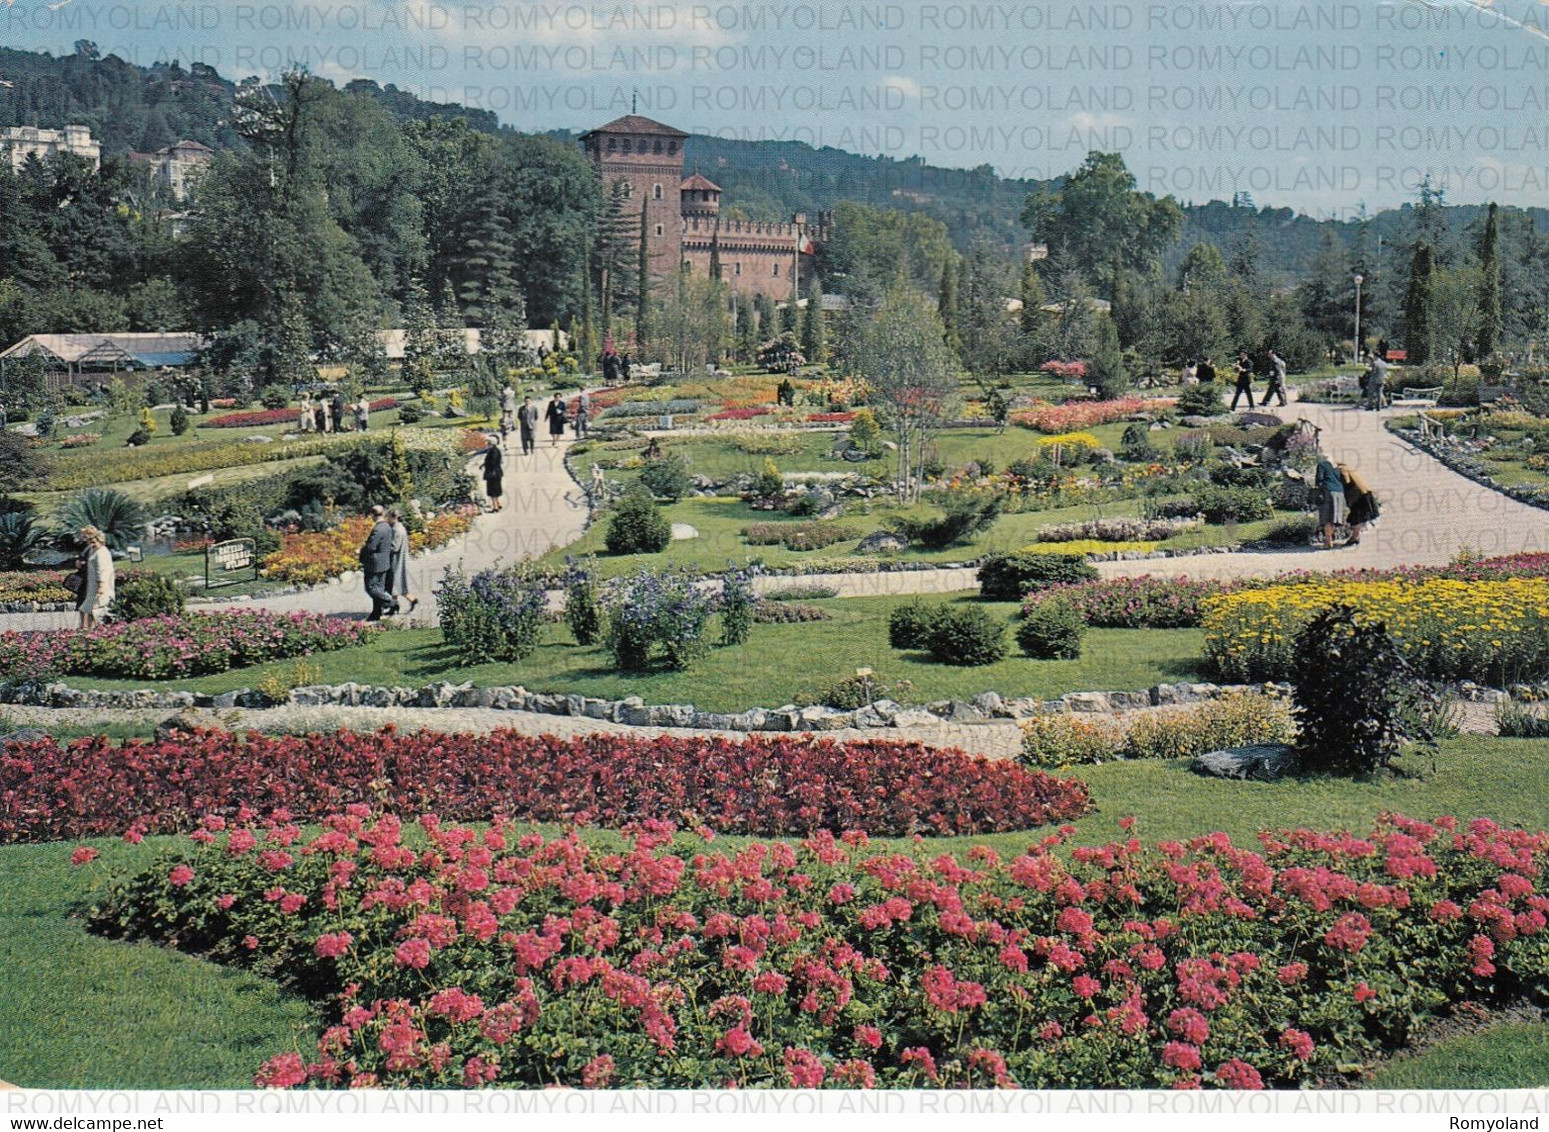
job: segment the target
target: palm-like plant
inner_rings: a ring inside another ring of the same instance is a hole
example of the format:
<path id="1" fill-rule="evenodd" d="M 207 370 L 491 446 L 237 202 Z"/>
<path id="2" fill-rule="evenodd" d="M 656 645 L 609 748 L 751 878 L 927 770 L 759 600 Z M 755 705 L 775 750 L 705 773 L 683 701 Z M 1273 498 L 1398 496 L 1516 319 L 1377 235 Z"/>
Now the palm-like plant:
<path id="1" fill-rule="evenodd" d="M 48 536 L 45 529 L 29 511 L 21 510 L 0 514 L 0 569 L 13 570 L 23 567 L 26 555 L 40 547 Z"/>
<path id="2" fill-rule="evenodd" d="M 87 526 L 94 526 L 103 532 L 108 548 L 115 550 L 123 550 L 143 537 L 145 514 L 142 505 L 123 493 L 112 489 L 89 488 L 72 497 L 59 512 L 58 519 L 70 535 Z"/>

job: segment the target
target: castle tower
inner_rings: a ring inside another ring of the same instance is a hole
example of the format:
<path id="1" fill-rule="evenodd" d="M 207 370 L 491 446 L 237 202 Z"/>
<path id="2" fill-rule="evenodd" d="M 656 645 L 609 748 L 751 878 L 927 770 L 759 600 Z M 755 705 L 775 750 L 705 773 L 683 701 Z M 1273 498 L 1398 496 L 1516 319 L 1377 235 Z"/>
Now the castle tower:
<path id="1" fill-rule="evenodd" d="M 681 183 L 680 190 L 682 203 L 681 208 L 683 216 L 715 217 L 719 215 L 721 193 L 721 188 L 700 174 L 696 173 Z"/>
<path id="2" fill-rule="evenodd" d="M 683 179 L 685 132 L 632 113 L 580 136 L 584 151 L 596 167 L 605 193 L 617 182 L 624 182 L 631 210 L 636 214 L 644 201 L 649 271 L 659 279 L 677 273 L 682 259 L 683 217 L 680 190 Z"/>

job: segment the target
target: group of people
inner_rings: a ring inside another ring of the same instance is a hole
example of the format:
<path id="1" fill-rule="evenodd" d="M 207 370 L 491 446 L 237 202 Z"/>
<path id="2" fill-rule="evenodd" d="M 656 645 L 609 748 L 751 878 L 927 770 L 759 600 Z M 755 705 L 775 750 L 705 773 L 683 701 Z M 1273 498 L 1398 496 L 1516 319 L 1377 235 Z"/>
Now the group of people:
<path id="1" fill-rule="evenodd" d="M 1314 500 L 1318 509 L 1318 521 L 1324 549 L 1334 550 L 1336 530 L 1339 526 L 1347 527 L 1350 535 L 1344 545 L 1348 547 L 1358 546 L 1365 526 L 1380 517 L 1380 508 L 1375 493 L 1365 479 L 1354 469 L 1342 462 L 1337 463 L 1320 453 L 1314 477 Z"/>
<path id="2" fill-rule="evenodd" d="M 1282 407 L 1288 405 L 1287 384 L 1287 361 L 1273 349 L 1266 355 L 1269 367 L 1268 383 L 1259 402 L 1266 408 L 1274 397 Z M 1252 384 L 1255 367 L 1247 352 L 1240 350 L 1234 364 L 1235 386 L 1230 408 L 1235 412 L 1241 398 L 1246 397 L 1248 410 L 1255 408 Z M 1211 384 L 1217 380 L 1217 371 L 1209 355 L 1197 360 L 1190 358 L 1183 368 L 1184 385 Z"/>
<path id="3" fill-rule="evenodd" d="M 372 600 L 372 610 L 367 621 L 380 621 L 382 617 L 413 611 L 419 602 L 410 589 L 409 574 L 410 538 L 399 507 L 386 508 L 379 504 L 372 507 L 373 526 L 361 548 L 359 556 L 364 575 L 365 591 Z"/>
<path id="4" fill-rule="evenodd" d="M 366 431 L 369 426 L 370 403 L 364 394 L 358 402 L 346 402 L 342 392 L 336 391 L 331 398 L 321 394 L 314 403 L 310 393 L 303 393 L 298 412 L 299 432 L 325 434 L 345 431 L 346 414 L 352 417 L 355 431 Z"/>
<path id="5" fill-rule="evenodd" d="M 591 408 L 589 395 L 583 390 L 578 397 L 573 417 L 558 390 L 541 411 L 528 395 L 518 405 L 516 390 L 508 384 L 501 392 L 500 442 L 488 444 L 483 453 L 482 476 L 492 511 L 501 511 L 503 503 L 504 449 L 512 432 L 519 432 L 522 456 L 534 455 L 540 423 L 546 423 L 553 447 L 558 445 L 563 437 L 567 423 L 573 423 L 576 438 L 584 438 L 588 433 Z"/>
<path id="6" fill-rule="evenodd" d="M 601 359 L 601 367 L 603 379 L 606 385 L 627 384 L 631 379 L 632 360 L 628 354 L 619 354 L 611 344 L 604 349 Z"/>

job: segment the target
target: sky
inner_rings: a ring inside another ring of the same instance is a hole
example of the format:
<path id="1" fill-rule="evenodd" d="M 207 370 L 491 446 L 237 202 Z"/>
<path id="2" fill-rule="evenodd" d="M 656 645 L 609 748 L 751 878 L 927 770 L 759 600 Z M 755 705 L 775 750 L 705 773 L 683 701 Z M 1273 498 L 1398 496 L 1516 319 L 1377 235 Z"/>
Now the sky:
<path id="1" fill-rule="evenodd" d="M 208 62 L 227 77 L 272 77 L 297 62 L 338 83 L 367 77 L 429 98 L 492 110 L 517 129 L 590 128 L 631 109 L 695 133 L 750 139 L 789 139 L 953 167 L 993 166 L 1001 175 L 1045 178 L 1071 171 L 1093 149 L 1121 153 L 1143 189 L 1194 203 L 1248 193 L 1256 205 L 1290 206 L 1316 216 L 1346 217 L 1411 201 L 1426 174 L 1455 202 L 1549 203 L 1549 0 L 1249 0 L 1227 3 L 1037 0 L 1015 3 L 890 2 L 642 3 L 445 3 L 428 0 L 320 0 L 314 3 L 229 0 L 0 0 L 0 42 L 19 48 L 67 53 L 80 38 L 142 66 L 172 59 Z"/>

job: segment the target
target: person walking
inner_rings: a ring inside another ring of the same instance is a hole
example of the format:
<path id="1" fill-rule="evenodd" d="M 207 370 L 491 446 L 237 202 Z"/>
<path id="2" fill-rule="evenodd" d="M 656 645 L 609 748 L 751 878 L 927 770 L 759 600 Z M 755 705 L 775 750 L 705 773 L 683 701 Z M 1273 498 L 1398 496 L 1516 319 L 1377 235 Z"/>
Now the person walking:
<path id="1" fill-rule="evenodd" d="M 517 407 L 517 394 L 513 387 L 508 383 L 501 392 L 501 408 L 500 431 L 502 445 L 515 427 Z"/>
<path id="2" fill-rule="evenodd" d="M 631 382 L 632 360 L 629 354 L 625 352 L 620 359 L 620 377 L 623 384 L 627 385 Z"/>
<path id="3" fill-rule="evenodd" d="M 535 436 L 539 418 L 537 407 L 532 402 L 530 396 L 524 398 L 523 403 L 517 414 L 520 431 L 521 446 L 523 455 L 532 455 L 535 449 Z"/>
<path id="4" fill-rule="evenodd" d="M 1346 522 L 1351 530 L 1346 546 L 1358 546 L 1365 526 L 1380 517 L 1380 508 L 1375 494 L 1370 486 L 1356 470 L 1340 462 L 1336 467 L 1342 486 L 1347 506 Z"/>
<path id="5" fill-rule="evenodd" d="M 79 629 L 86 630 L 97 626 L 99 617 L 106 613 L 115 596 L 115 568 L 102 531 L 97 527 L 88 525 L 78 531 L 78 538 L 84 548 L 84 561 L 85 579 L 77 609 L 79 616 Z"/>
<path id="6" fill-rule="evenodd" d="M 1364 407 L 1374 410 L 1381 410 L 1386 387 L 1389 367 L 1379 352 L 1373 352 L 1369 366 L 1362 379 L 1362 402 Z"/>
<path id="7" fill-rule="evenodd" d="M 577 438 L 583 438 L 587 435 L 589 426 L 590 403 L 588 394 L 583 389 L 578 396 L 575 413 L 574 430 Z"/>
<path id="8" fill-rule="evenodd" d="M 1334 547 L 1335 528 L 1346 521 L 1347 505 L 1342 478 L 1336 466 L 1324 455 L 1320 454 L 1315 474 L 1315 484 L 1319 524 L 1322 530 L 1324 549 L 1331 551 Z"/>
<path id="9" fill-rule="evenodd" d="M 1234 412 L 1237 408 L 1240 397 L 1246 396 L 1248 410 L 1255 408 L 1251 383 L 1253 372 L 1253 366 L 1246 351 L 1240 351 L 1235 366 L 1235 387 L 1230 409 Z"/>
<path id="10" fill-rule="evenodd" d="M 370 402 L 363 393 L 361 398 L 354 406 L 355 423 L 357 431 L 364 432 L 369 429 L 369 422 Z"/>
<path id="11" fill-rule="evenodd" d="M 320 434 L 332 434 L 332 417 L 328 409 L 326 398 L 320 395 L 315 408 L 316 423 L 317 427 L 316 431 Z"/>
<path id="12" fill-rule="evenodd" d="M 387 511 L 387 518 L 392 529 L 390 578 L 387 591 L 394 597 L 395 607 L 400 608 L 405 599 L 408 603 L 408 612 L 412 613 L 417 606 L 419 600 L 411 593 L 409 577 L 409 563 L 411 552 L 409 532 L 404 522 L 401 509 L 395 506 Z"/>
<path id="13" fill-rule="evenodd" d="M 482 468 L 482 475 L 485 485 L 486 493 L 489 498 L 492 512 L 502 511 L 503 483 L 503 459 L 501 445 L 491 442 L 484 451 L 484 458 Z"/>
<path id="14" fill-rule="evenodd" d="M 344 432 L 345 402 L 341 391 L 335 391 L 332 402 L 332 409 L 333 427 L 335 432 Z"/>
<path id="15" fill-rule="evenodd" d="M 1281 407 L 1288 406 L 1287 387 L 1287 362 L 1272 349 L 1269 353 L 1271 373 L 1267 387 L 1261 400 L 1261 407 L 1268 407 L 1271 397 L 1278 395 L 1278 402 Z"/>
<path id="16" fill-rule="evenodd" d="M 610 344 L 604 351 L 601 358 L 601 368 L 604 384 L 611 387 L 619 383 L 619 356 Z"/>
<path id="17" fill-rule="evenodd" d="M 564 432 L 566 421 L 566 409 L 560 394 L 556 391 L 546 409 L 546 417 L 551 438 L 551 447 L 559 445 Z"/>
<path id="18" fill-rule="evenodd" d="M 303 393 L 300 403 L 298 423 L 301 434 L 311 434 L 314 428 L 315 420 L 314 407 L 309 393 Z"/>
<path id="19" fill-rule="evenodd" d="M 396 603 L 388 588 L 392 565 L 393 532 L 383 505 L 374 505 L 370 511 L 375 522 L 360 551 L 360 560 L 364 576 L 365 592 L 372 598 L 373 608 L 366 621 L 379 621 L 384 615 L 396 613 Z"/>

